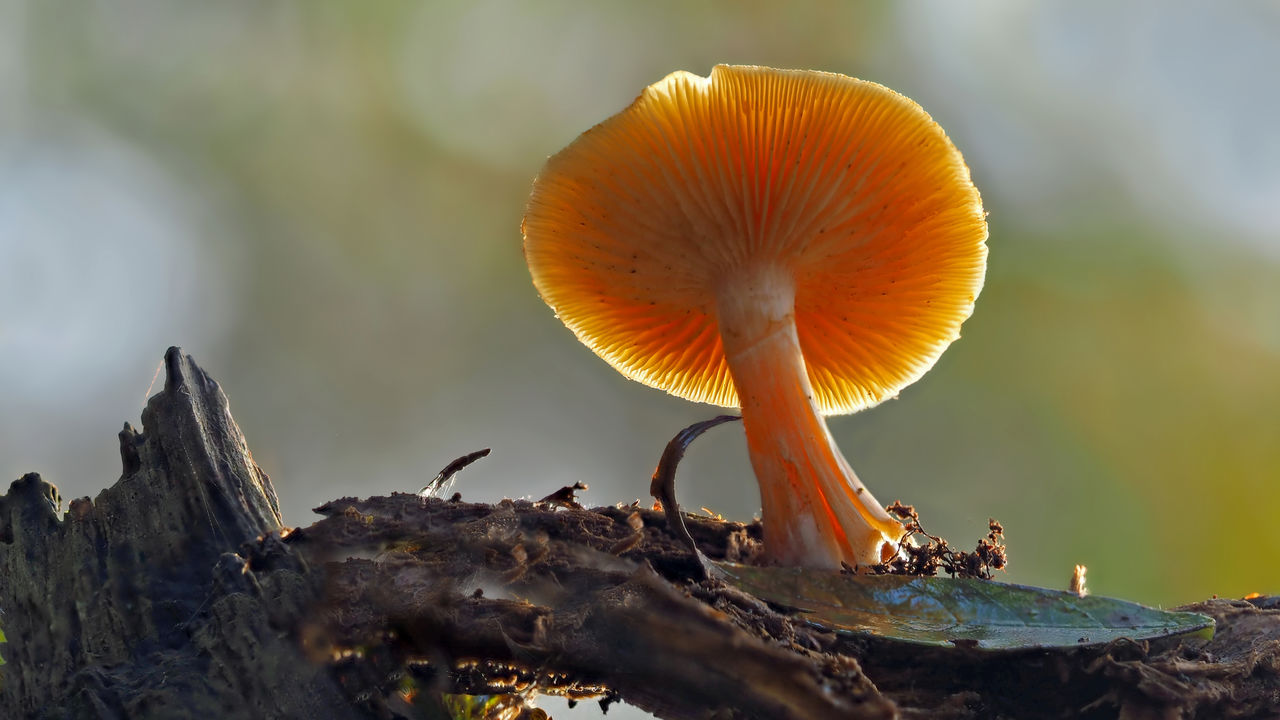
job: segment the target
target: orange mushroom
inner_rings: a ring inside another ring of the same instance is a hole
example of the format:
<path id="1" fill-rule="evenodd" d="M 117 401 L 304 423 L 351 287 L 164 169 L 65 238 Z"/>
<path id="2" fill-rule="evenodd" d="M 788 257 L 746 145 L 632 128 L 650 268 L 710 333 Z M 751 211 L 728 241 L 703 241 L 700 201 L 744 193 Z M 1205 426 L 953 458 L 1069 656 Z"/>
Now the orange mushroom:
<path id="1" fill-rule="evenodd" d="M 650 86 L 626 109 L 584 133 L 549 160 L 535 181 L 522 227 L 526 259 L 540 295 L 578 338 L 627 377 L 694 401 L 740 407 L 753 467 L 760 487 L 766 556 L 775 563 L 826 568 L 880 562 L 892 552 L 904 531 L 864 487 L 838 449 L 822 416 L 853 412 L 890 398 L 926 372 L 958 334 L 984 282 L 987 228 L 980 198 L 961 156 L 942 130 L 915 102 L 877 84 L 830 73 L 718 65 L 707 78 L 679 71 Z"/>

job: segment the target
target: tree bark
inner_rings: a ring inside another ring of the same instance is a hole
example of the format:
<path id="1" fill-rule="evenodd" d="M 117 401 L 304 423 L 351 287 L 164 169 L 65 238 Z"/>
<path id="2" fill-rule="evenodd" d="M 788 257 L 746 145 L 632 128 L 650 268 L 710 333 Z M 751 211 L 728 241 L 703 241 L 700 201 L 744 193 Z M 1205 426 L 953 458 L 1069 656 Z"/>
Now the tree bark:
<path id="1" fill-rule="evenodd" d="M 1214 640 L 1161 645 L 1121 642 L 1090 650 L 989 653 L 921 649 L 884 640 L 839 634 L 805 623 L 715 579 L 704 579 L 697 559 L 668 532 L 662 514 L 635 507 L 582 509 L 561 492 L 554 501 L 477 504 L 408 495 L 336 500 L 318 509 L 324 518 L 306 529 L 283 530 L 271 481 L 254 463 L 220 388 L 175 347 L 166 354 L 166 385 L 143 410 L 143 434 L 126 425 L 120 435 L 123 475 L 94 500 L 74 499 L 63 516 L 57 490 L 32 473 L 14 482 L 0 502 L 0 622 L 8 641 L 0 647 L 0 717 L 144 718 L 443 717 L 443 694 L 523 693 L 533 689 L 579 697 L 620 698 L 665 718 L 1272 718 L 1280 716 L 1280 599 L 1212 600 L 1189 607 L 1218 621 Z M 761 527 L 689 517 L 688 528 L 703 554 L 715 559 L 743 559 L 757 553 Z"/>

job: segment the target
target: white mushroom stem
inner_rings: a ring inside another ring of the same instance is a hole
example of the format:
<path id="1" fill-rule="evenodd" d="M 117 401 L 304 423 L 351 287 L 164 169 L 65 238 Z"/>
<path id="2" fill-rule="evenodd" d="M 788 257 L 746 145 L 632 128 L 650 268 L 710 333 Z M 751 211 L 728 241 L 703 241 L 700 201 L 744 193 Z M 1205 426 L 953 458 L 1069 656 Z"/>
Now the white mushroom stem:
<path id="1" fill-rule="evenodd" d="M 726 359 L 738 393 L 751 460 L 760 487 L 766 557 L 777 564 L 839 569 L 842 561 L 854 566 L 881 563 L 896 546 L 904 527 L 892 518 L 864 487 L 836 446 L 816 403 L 799 342 L 795 320 L 795 289 L 791 273 L 773 263 L 739 270 L 724 279 L 717 291 L 717 317 Z"/>

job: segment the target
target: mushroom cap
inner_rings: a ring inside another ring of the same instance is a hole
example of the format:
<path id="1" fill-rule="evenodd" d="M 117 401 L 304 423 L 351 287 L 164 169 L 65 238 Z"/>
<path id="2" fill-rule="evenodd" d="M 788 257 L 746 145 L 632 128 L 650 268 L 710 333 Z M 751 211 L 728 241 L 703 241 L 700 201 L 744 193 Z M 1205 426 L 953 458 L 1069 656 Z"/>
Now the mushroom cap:
<path id="1" fill-rule="evenodd" d="M 823 413 L 853 412 L 890 398 L 926 372 L 958 334 L 984 282 L 987 229 L 980 197 L 959 151 L 919 104 L 881 85 L 832 73 L 721 65 L 707 79 L 681 70 L 646 88 L 628 108 L 587 131 L 549 160 L 535 181 L 522 227 L 525 254 L 537 291 L 578 338 L 627 377 L 694 401 L 736 408 L 739 402 L 722 348 L 717 320 L 717 293 L 750 268 L 773 262 L 794 276 L 797 333 L 817 404 Z"/>

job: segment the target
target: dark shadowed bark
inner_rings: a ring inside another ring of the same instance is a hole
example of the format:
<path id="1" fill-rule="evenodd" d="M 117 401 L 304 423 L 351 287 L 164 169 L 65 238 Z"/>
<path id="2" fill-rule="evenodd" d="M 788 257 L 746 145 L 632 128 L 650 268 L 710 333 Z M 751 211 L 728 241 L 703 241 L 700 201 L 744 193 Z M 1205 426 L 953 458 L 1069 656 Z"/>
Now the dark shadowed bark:
<path id="1" fill-rule="evenodd" d="M 15 482 L 0 502 L 0 623 L 9 641 L 0 647 L 0 717 L 148 718 L 442 717 L 442 693 L 505 693 L 536 689 L 581 697 L 603 694 L 649 709 L 662 718 L 1272 718 L 1280 716 L 1280 602 L 1211 600 L 1191 607 L 1219 621 L 1214 640 L 1152 646 L 1124 641 L 1091 651 L 992 653 L 932 650 L 830 632 L 801 622 L 715 579 L 704 579 L 694 556 L 668 532 L 662 514 L 633 507 L 583 509 L 570 502 L 476 504 L 406 495 L 332 501 L 319 509 L 324 520 L 283 535 L 274 489 L 255 463 L 216 383 L 176 348 L 169 350 L 165 390 L 149 400 L 140 434 L 128 425 L 120 435 L 123 476 L 95 499 L 73 500 L 62 517 L 57 490 L 32 473 Z M 703 552 L 714 559 L 751 557 L 759 541 L 759 526 L 689 518 L 687 527 Z"/>

